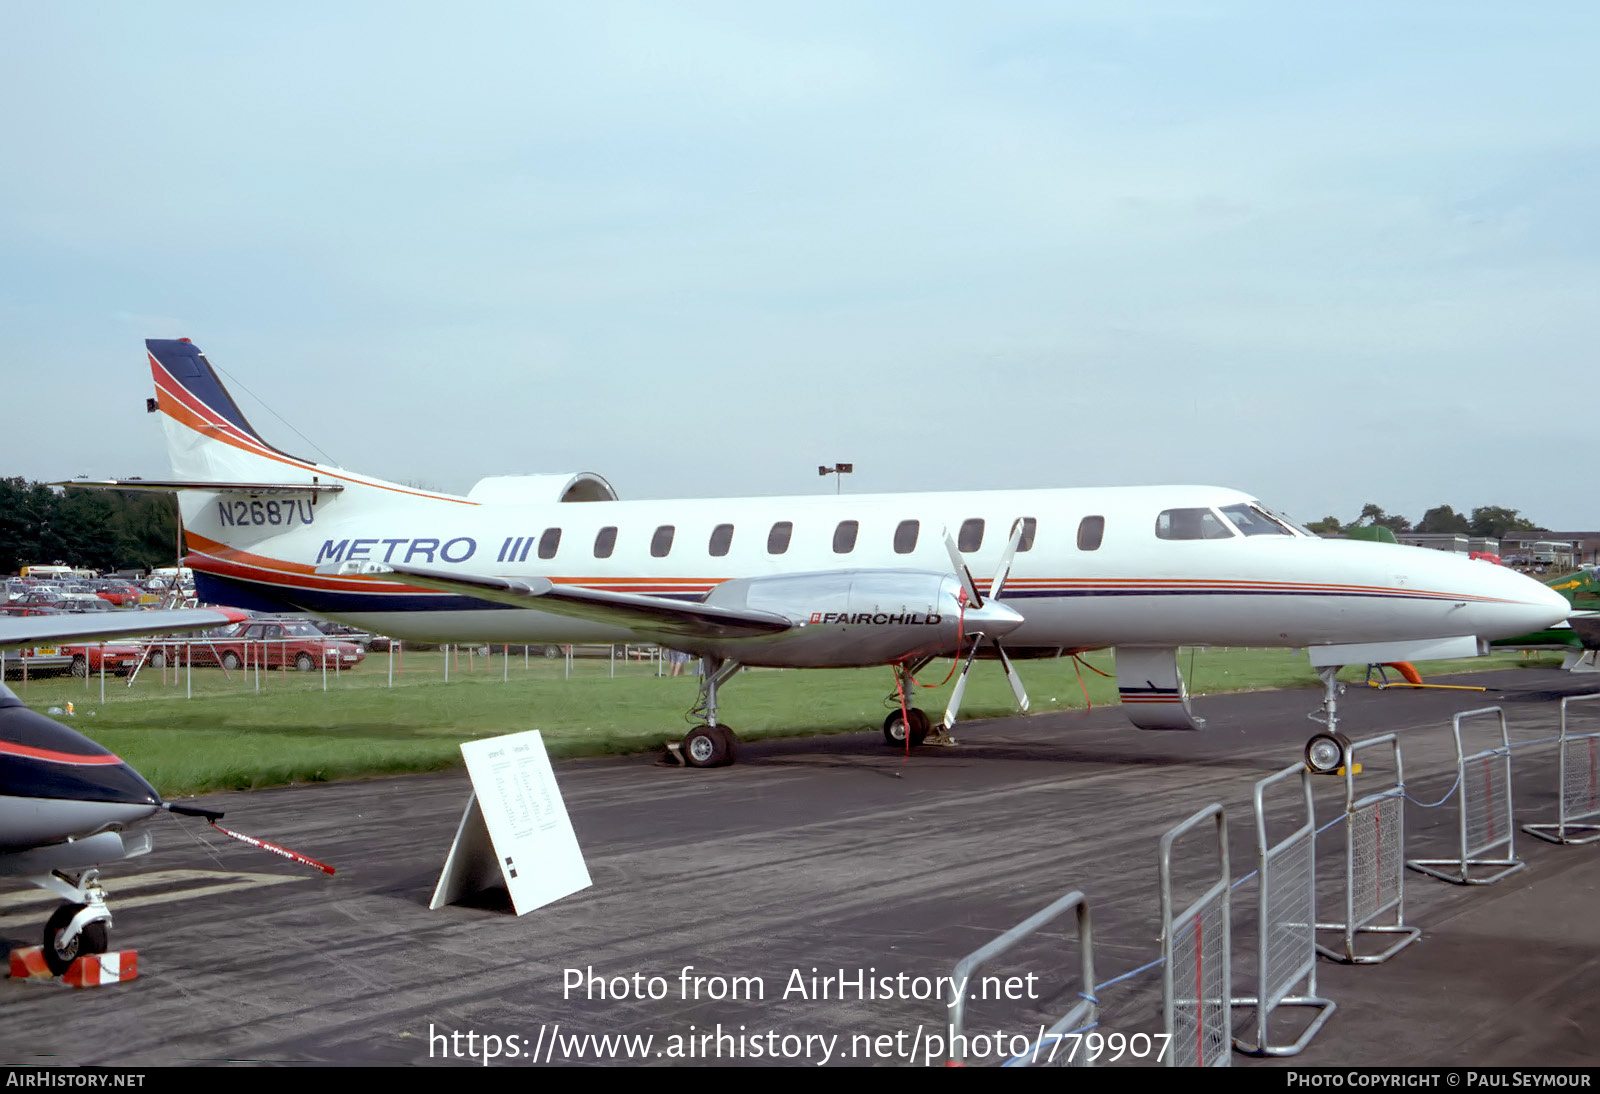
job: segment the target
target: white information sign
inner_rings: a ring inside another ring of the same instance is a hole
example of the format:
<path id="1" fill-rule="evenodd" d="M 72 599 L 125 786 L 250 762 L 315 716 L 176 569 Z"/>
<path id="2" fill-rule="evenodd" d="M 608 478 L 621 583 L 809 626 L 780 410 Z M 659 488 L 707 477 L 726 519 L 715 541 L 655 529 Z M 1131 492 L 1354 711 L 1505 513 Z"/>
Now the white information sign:
<path id="1" fill-rule="evenodd" d="M 499 872 L 519 916 L 590 886 L 592 882 L 559 791 L 540 732 L 528 732 L 464 743 L 461 748 L 474 789 L 430 907 L 438 908 L 490 883 Z"/>

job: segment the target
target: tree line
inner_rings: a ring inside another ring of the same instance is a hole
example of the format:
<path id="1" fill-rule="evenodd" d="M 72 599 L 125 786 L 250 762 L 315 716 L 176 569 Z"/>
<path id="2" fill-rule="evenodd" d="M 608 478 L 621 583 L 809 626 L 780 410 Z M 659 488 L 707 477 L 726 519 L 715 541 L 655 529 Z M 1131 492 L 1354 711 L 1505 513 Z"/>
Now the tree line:
<path id="1" fill-rule="evenodd" d="M 0 576 L 17 573 L 24 565 L 59 564 L 108 572 L 123 569 L 151 569 L 175 564 L 177 556 L 177 506 L 171 494 L 136 491 L 61 490 L 19 478 L 0 478 Z"/>
<path id="2" fill-rule="evenodd" d="M 1549 530 L 1522 516 L 1518 510 L 1497 506 L 1484 506 L 1473 509 L 1470 516 L 1458 513 L 1450 506 L 1444 504 L 1428 510 L 1415 526 L 1403 515 L 1389 515 L 1376 503 L 1366 503 L 1356 520 L 1346 523 L 1331 515 L 1306 525 L 1309 530 L 1320 533 L 1346 533 L 1356 528 L 1378 526 L 1386 527 L 1395 533 L 1443 534 L 1456 533 L 1477 537 L 1502 538 L 1509 533 L 1545 533 Z"/>

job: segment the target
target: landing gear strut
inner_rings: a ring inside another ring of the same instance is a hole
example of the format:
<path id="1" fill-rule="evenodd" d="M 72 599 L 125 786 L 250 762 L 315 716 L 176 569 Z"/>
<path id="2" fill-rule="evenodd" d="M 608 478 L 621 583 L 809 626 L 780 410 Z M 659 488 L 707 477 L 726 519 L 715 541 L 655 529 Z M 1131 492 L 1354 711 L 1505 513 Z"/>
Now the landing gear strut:
<path id="1" fill-rule="evenodd" d="M 1305 748 L 1305 760 L 1308 770 L 1318 774 L 1334 774 L 1346 764 L 1351 746 L 1351 740 L 1338 730 L 1337 697 L 1344 689 L 1336 680 L 1340 666 L 1327 666 L 1316 669 L 1324 688 L 1324 697 L 1321 711 L 1310 713 L 1308 719 L 1326 724 L 1326 730 L 1315 734 L 1307 741 Z"/>
<path id="2" fill-rule="evenodd" d="M 738 662 L 704 655 L 701 659 L 699 695 L 696 704 L 689 713 L 691 718 L 704 718 L 704 724 L 696 726 L 683 739 L 681 753 L 689 767 L 714 767 L 730 765 L 735 762 L 737 738 L 728 728 L 717 722 L 717 689 L 742 667 Z"/>

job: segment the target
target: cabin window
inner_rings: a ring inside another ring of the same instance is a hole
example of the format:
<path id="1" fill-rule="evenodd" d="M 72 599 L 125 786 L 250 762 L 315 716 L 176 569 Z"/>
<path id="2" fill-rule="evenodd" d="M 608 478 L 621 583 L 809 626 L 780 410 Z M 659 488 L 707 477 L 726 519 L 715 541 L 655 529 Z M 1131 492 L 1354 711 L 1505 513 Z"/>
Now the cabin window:
<path id="1" fill-rule="evenodd" d="M 914 551 L 917 543 L 919 531 L 919 522 L 915 520 L 906 520 L 899 523 L 896 529 L 893 542 L 894 550 L 897 554 L 909 554 Z"/>
<path id="2" fill-rule="evenodd" d="M 1245 537 L 1261 535 L 1293 535 L 1287 526 L 1263 510 L 1251 505 L 1240 504 L 1223 507 L 1221 511 Z"/>
<path id="3" fill-rule="evenodd" d="M 543 533 L 538 544 L 538 556 L 542 559 L 551 559 L 556 555 L 561 537 L 561 528 L 548 528 Z"/>
<path id="4" fill-rule="evenodd" d="M 859 522 L 852 520 L 838 522 L 833 538 L 833 551 L 837 554 L 846 554 L 852 552 L 855 545 L 859 528 Z"/>
<path id="5" fill-rule="evenodd" d="M 963 522 L 960 529 L 958 540 L 958 549 L 964 553 L 976 552 L 980 549 L 983 541 L 985 522 L 981 519 L 970 519 Z"/>
<path id="6" fill-rule="evenodd" d="M 1102 545 L 1105 522 L 1104 517 L 1099 515 L 1084 517 L 1080 523 L 1077 535 L 1077 548 L 1084 551 L 1095 551 Z"/>
<path id="7" fill-rule="evenodd" d="M 1216 514 L 1208 508 L 1183 508 L 1163 511 L 1156 519 L 1156 537 L 1165 540 L 1190 540 L 1231 538 L 1233 534 Z"/>
<path id="8" fill-rule="evenodd" d="M 651 556 L 656 557 L 666 557 L 671 549 L 675 532 L 675 527 L 671 525 L 658 526 L 653 536 L 651 544 Z"/>
<path id="9" fill-rule="evenodd" d="M 1030 517 L 1025 517 L 1021 519 L 1022 530 L 1017 549 L 1019 553 L 1028 551 L 1032 548 L 1036 532 L 1037 519 Z"/>
<path id="10" fill-rule="evenodd" d="M 719 524 L 711 533 L 709 545 L 709 554 L 714 557 L 722 557 L 727 555 L 730 549 L 734 526 L 730 524 Z"/>
<path id="11" fill-rule="evenodd" d="M 767 543 L 768 554 L 777 555 L 785 554 L 789 546 L 793 528 L 792 522 L 783 521 L 775 523 L 770 530 Z"/>
<path id="12" fill-rule="evenodd" d="M 594 546 L 594 557 L 599 558 L 609 558 L 614 550 L 617 534 L 617 526 L 608 526 L 600 529 L 596 536 Z"/>

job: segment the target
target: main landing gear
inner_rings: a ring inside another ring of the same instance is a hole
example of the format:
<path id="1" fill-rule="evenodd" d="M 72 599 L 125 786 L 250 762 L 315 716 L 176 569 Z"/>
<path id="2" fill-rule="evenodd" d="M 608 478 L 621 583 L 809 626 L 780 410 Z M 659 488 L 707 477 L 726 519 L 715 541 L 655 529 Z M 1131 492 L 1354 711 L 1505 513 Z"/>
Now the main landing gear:
<path id="1" fill-rule="evenodd" d="M 883 736 L 888 747 L 904 750 L 907 746 L 908 723 L 911 746 L 956 744 L 943 723 L 933 723 L 926 712 L 911 705 L 915 694 L 915 673 L 931 662 L 932 658 L 926 658 L 912 663 L 891 665 L 897 677 L 897 690 L 889 695 L 886 701 L 893 704 L 893 708 L 883 723 Z"/>
<path id="2" fill-rule="evenodd" d="M 77 957 L 106 952 L 112 918 L 99 882 L 99 870 L 90 868 L 75 879 L 60 870 L 46 876 L 29 878 L 33 883 L 63 898 L 64 902 L 51 916 L 45 927 L 42 942 L 42 955 L 50 971 L 58 976 L 64 974 Z"/>
<path id="3" fill-rule="evenodd" d="M 1351 747 L 1351 740 L 1337 729 L 1337 696 L 1345 689 L 1335 680 L 1340 666 L 1318 667 L 1317 672 L 1324 688 L 1324 697 L 1321 710 L 1307 715 L 1311 720 L 1324 723 L 1327 728 L 1308 739 L 1305 748 L 1305 762 L 1308 770 L 1316 774 L 1335 774 L 1345 767 Z"/>
<path id="4" fill-rule="evenodd" d="M 699 698 L 689 713 L 691 718 L 703 718 L 704 722 L 685 735 L 681 745 L 681 754 L 689 767 L 719 767 L 735 763 L 737 739 L 731 730 L 717 722 L 717 688 L 737 672 L 742 665 L 735 661 L 706 656 L 701 658 Z"/>

